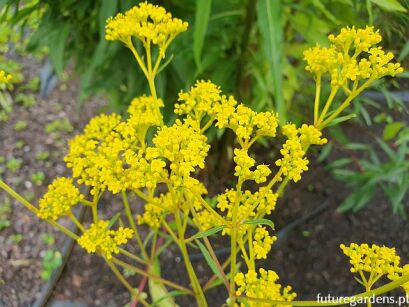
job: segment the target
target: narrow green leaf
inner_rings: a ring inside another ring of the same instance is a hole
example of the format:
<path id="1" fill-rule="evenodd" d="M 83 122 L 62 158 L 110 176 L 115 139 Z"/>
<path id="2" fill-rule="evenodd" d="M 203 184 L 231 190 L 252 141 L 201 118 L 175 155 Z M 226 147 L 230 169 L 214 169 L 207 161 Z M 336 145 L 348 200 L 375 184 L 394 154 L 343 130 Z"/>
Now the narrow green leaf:
<path id="1" fill-rule="evenodd" d="M 199 247 L 199 248 L 205 259 L 207 263 L 213 272 L 219 279 L 223 280 L 222 274 L 219 270 L 216 264 L 213 259 L 210 255 L 206 248 L 199 240 L 195 240 L 195 241 Z"/>
<path id="2" fill-rule="evenodd" d="M 393 139 L 404 126 L 404 123 L 402 122 L 392 122 L 385 127 L 383 131 L 383 140 L 387 141 Z"/>
<path id="3" fill-rule="evenodd" d="M 194 240 L 201 238 L 207 237 L 215 234 L 219 232 L 225 228 L 226 226 L 224 225 L 220 225 L 222 226 L 218 226 L 208 229 L 209 230 L 199 232 L 194 235 L 188 239 L 189 241 Z"/>
<path id="4" fill-rule="evenodd" d="M 99 31 L 101 39 L 104 39 L 105 33 L 105 27 L 106 21 L 109 17 L 114 15 L 116 13 L 118 1 L 106 0 L 102 0 L 100 1 L 101 5 L 99 11 L 98 17 L 99 19 Z"/>
<path id="5" fill-rule="evenodd" d="M 398 61 L 401 61 L 406 58 L 409 54 L 409 39 L 405 44 L 400 53 L 398 59 Z"/>
<path id="6" fill-rule="evenodd" d="M 321 163 L 322 162 L 329 156 L 331 152 L 333 147 L 333 144 L 334 143 L 330 142 L 324 146 L 319 155 L 317 159 L 317 163 Z"/>
<path id="7" fill-rule="evenodd" d="M 327 126 L 328 127 L 333 126 L 348 120 L 356 117 L 356 114 L 352 114 L 344 116 L 343 116 L 335 119 L 330 122 Z"/>
<path id="8" fill-rule="evenodd" d="M 275 228 L 274 223 L 270 220 L 266 219 L 262 218 L 264 219 L 259 219 L 249 220 L 245 221 L 244 224 L 253 225 L 265 225 L 269 226 L 273 231 Z"/>
<path id="9" fill-rule="evenodd" d="M 167 303 L 167 299 L 176 297 L 177 296 L 186 295 L 186 293 L 180 290 L 175 290 L 170 292 L 169 292 L 165 295 L 160 298 L 160 299 L 152 303 L 151 307 L 160 306 L 169 306 L 162 303 Z M 176 304 L 175 306 L 177 306 Z"/>
<path id="10" fill-rule="evenodd" d="M 49 46 L 51 46 L 49 53 L 50 59 L 57 73 L 60 74 L 63 72 L 65 61 L 65 54 L 66 42 L 71 31 L 71 26 L 67 23 L 56 29 L 50 33 L 48 38 L 49 42 Z"/>
<path id="11" fill-rule="evenodd" d="M 275 104 L 275 109 L 279 114 L 281 123 L 286 122 L 286 108 L 283 96 L 282 84 L 283 74 L 282 62 L 283 52 L 283 21 L 282 19 L 283 13 L 281 0 L 259 0 L 257 3 L 257 22 L 262 39 L 262 47 L 269 66 L 269 72 L 271 75 L 273 85 Z"/>
<path id="12" fill-rule="evenodd" d="M 109 222 L 108 226 L 106 227 L 109 229 L 114 225 L 120 216 L 120 213 L 118 213 L 114 215 Z"/>
<path id="13" fill-rule="evenodd" d="M 193 42 L 193 47 L 194 59 L 198 70 L 201 71 L 201 55 L 204 42 L 209 20 L 211 9 L 212 0 L 196 0 L 195 23 L 194 27 Z"/>
<path id="14" fill-rule="evenodd" d="M 391 11 L 391 12 L 395 11 L 402 12 L 406 12 L 407 10 L 402 6 L 398 0 L 372 0 L 370 1 L 386 11 Z"/>
<path id="15" fill-rule="evenodd" d="M 150 294 L 152 298 L 153 301 L 156 302 L 155 306 L 162 307 L 175 307 L 177 306 L 173 298 L 174 296 L 169 295 L 169 293 L 166 288 L 163 284 L 155 280 L 151 279 L 148 280 Z M 160 276 L 160 265 L 158 259 L 157 257 L 152 268 L 153 272 L 159 276 Z"/>

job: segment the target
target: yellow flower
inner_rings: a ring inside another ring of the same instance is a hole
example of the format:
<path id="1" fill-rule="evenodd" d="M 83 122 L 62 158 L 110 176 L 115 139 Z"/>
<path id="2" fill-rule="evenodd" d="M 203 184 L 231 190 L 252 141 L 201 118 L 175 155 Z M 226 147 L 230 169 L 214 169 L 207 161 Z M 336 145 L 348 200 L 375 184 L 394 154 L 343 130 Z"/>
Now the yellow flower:
<path id="1" fill-rule="evenodd" d="M 57 220 L 59 217 L 68 215 L 71 211 L 71 207 L 79 203 L 84 197 L 80 192 L 78 188 L 74 186 L 71 178 L 61 177 L 56 179 L 48 186 L 48 190 L 43 197 L 39 200 L 39 209 L 37 213 L 38 217 L 42 219 L 46 219 Z"/>
<path id="2" fill-rule="evenodd" d="M 201 80 L 202 81 L 197 81 L 195 85 L 191 87 L 190 92 L 180 92 L 178 100 L 180 102 L 175 104 L 175 114 L 182 115 L 186 114 L 196 120 L 201 121 L 202 117 L 207 113 L 210 117 L 214 117 L 218 109 L 221 107 L 222 99 L 220 87 L 215 85 L 211 81 L 207 81 Z"/>
<path id="3" fill-rule="evenodd" d="M 298 130 L 294 124 L 285 124 L 282 129 L 283 134 L 287 136 L 287 140 L 280 151 L 283 157 L 276 161 L 276 165 L 280 167 L 283 175 L 296 182 L 301 179 L 301 174 L 308 169 L 309 162 L 305 155 L 305 150 L 311 145 L 321 145 L 326 143 L 328 139 L 322 138 L 322 133 L 312 125 L 303 124 Z"/>
<path id="4" fill-rule="evenodd" d="M 118 230 L 110 230 L 108 227 L 109 223 L 108 221 L 100 220 L 96 224 L 92 224 L 82 235 L 77 241 L 79 245 L 83 248 L 89 253 L 93 253 L 97 252 L 102 254 L 107 260 L 112 259 L 112 254 L 119 254 L 119 245 L 124 244 L 132 237 L 133 233 L 132 229 L 120 227 Z"/>
<path id="5" fill-rule="evenodd" d="M 145 140 L 141 139 L 140 122 L 133 122 L 138 117 L 143 117 L 143 110 L 132 104 L 130 108 L 131 118 L 127 121 L 122 123 L 119 115 L 101 115 L 93 118 L 85 128 L 84 133 L 75 137 L 69 143 L 69 154 L 64 158 L 68 168 L 72 169 L 74 178 L 78 178 L 79 183 L 91 187 L 91 194 L 107 189 L 115 194 L 130 188 L 137 189 L 142 187 L 153 188 L 167 177 L 167 172 L 164 168 L 167 164 L 159 158 L 157 150 L 150 148 L 143 149 Z M 146 102 L 149 98 L 138 100 Z M 142 131 L 146 131 L 146 125 Z"/>
<path id="6" fill-rule="evenodd" d="M 128 112 L 130 115 L 129 121 L 136 127 L 141 126 L 148 127 L 155 126 L 159 126 L 162 120 L 162 116 L 158 109 L 164 106 L 163 101 L 159 98 L 155 99 L 154 97 L 150 96 L 142 95 L 144 96 L 134 98 L 128 108 Z"/>
<path id="7" fill-rule="evenodd" d="M 120 13 L 115 16 L 108 19 L 106 25 L 106 40 L 118 40 L 130 45 L 132 36 L 138 39 L 145 45 L 151 43 L 159 46 L 160 50 L 160 56 L 164 58 L 164 51 L 173 39 L 179 34 L 187 30 L 188 23 L 176 18 L 175 18 L 162 7 L 145 2 L 143 2 L 138 5 L 128 10 L 124 14 Z"/>
<path id="8" fill-rule="evenodd" d="M 0 85 L 2 84 L 6 84 L 10 83 L 11 79 L 12 81 L 12 76 L 11 74 L 7 74 L 5 71 L 1 70 L 0 71 Z"/>
<path id="9" fill-rule="evenodd" d="M 291 285 L 284 287 L 277 282 L 279 278 L 276 272 L 261 268 L 258 273 L 254 270 L 250 270 L 245 274 L 240 272 L 235 275 L 234 280 L 237 286 L 236 295 L 240 296 L 242 295 L 254 298 L 291 302 L 296 297 L 296 293 L 292 291 Z M 270 307 L 272 304 L 249 300 L 244 303 L 240 303 L 242 307 L 246 306 L 255 307 Z M 288 305 L 277 305 L 277 307 L 290 306 Z"/>
<path id="10" fill-rule="evenodd" d="M 367 272 L 376 276 L 388 275 L 388 277 L 392 277 L 403 271 L 399 266 L 400 261 L 400 257 L 396 255 L 394 248 L 390 248 L 383 246 L 381 247 L 374 244 L 371 246 L 364 244 L 359 245 L 355 243 L 351 243 L 349 247 L 342 244 L 340 246 L 344 254 L 350 258 L 351 272 L 355 273 L 362 272 Z"/>
<path id="11" fill-rule="evenodd" d="M 238 209 L 237 220 L 243 222 L 256 216 L 261 216 L 267 214 L 271 214 L 272 210 L 274 210 L 277 201 L 278 195 L 266 187 L 261 187 L 258 191 L 254 193 L 248 190 L 241 192 L 239 205 Z M 217 203 L 216 207 L 224 214 L 226 221 L 232 221 L 233 211 L 237 196 L 237 191 L 233 189 L 227 189 L 224 193 L 217 196 Z M 241 224 L 239 230 L 240 233 L 244 233 L 250 226 L 246 224 Z M 230 228 L 227 227 L 223 229 L 222 234 L 230 234 Z M 212 226 L 218 226 L 216 224 Z"/>
<path id="12" fill-rule="evenodd" d="M 175 186 L 186 186 L 186 184 L 192 185 L 193 182 L 189 179 L 192 172 L 194 172 L 196 167 L 204 168 L 204 164 L 210 145 L 207 144 L 207 138 L 195 128 L 183 123 L 178 119 L 173 126 L 160 128 L 153 140 L 153 142 L 157 149 L 159 156 L 167 159 L 170 163 L 170 169 L 172 173 L 171 180 Z"/>
<path id="13" fill-rule="evenodd" d="M 216 126 L 220 128 L 229 128 L 233 130 L 237 136 L 239 142 L 242 146 L 248 142 L 251 138 L 267 136 L 274 137 L 276 134 L 276 130 L 278 126 L 278 115 L 270 112 L 254 112 L 248 107 L 242 104 L 238 104 L 235 108 L 235 100 L 231 100 L 227 102 L 225 107 L 222 100 L 222 106 L 216 115 L 217 122 Z"/>
<path id="14" fill-rule="evenodd" d="M 390 63 L 393 59 L 393 54 L 389 52 L 385 53 L 381 47 L 375 47 L 382 39 L 381 35 L 371 27 L 368 26 L 364 29 L 357 29 L 348 27 L 341 29 L 340 34 L 336 35 L 331 34 L 328 38 L 332 44 L 328 48 L 317 46 L 309 49 L 304 52 L 304 58 L 307 63 L 306 70 L 318 76 L 328 73 L 331 78 L 331 86 L 348 86 L 348 80 L 353 81 L 354 85 L 353 89 L 356 89 L 360 80 L 375 80 L 388 75 L 393 76 L 404 71 L 399 63 Z"/>
<path id="15" fill-rule="evenodd" d="M 163 219 L 168 213 L 176 211 L 175 205 L 173 203 L 172 197 L 171 193 L 166 193 L 161 195 L 158 197 L 154 197 L 151 201 L 146 203 L 144 207 L 144 213 L 137 216 L 138 224 L 146 224 L 153 229 L 159 229 L 161 225 Z"/>
<path id="16" fill-rule="evenodd" d="M 256 229 L 254 236 L 254 239 L 252 243 L 253 245 L 253 249 L 255 256 L 256 259 L 267 259 L 267 254 L 270 252 L 272 244 L 278 239 L 274 236 L 270 236 L 269 233 L 265 227 L 259 226 Z"/>

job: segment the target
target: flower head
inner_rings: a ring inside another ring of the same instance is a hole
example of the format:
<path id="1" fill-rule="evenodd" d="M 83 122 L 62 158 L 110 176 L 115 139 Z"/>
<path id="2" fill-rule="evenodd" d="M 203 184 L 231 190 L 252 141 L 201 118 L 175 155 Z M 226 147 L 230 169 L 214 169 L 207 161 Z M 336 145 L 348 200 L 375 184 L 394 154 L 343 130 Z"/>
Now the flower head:
<path id="1" fill-rule="evenodd" d="M 296 293 L 292 292 L 292 287 L 288 286 L 284 287 L 278 283 L 279 278 L 276 272 L 261 268 L 258 273 L 254 270 L 250 270 L 245 274 L 240 272 L 235 275 L 234 281 L 237 286 L 236 295 L 243 295 L 254 298 L 283 301 L 292 301 L 296 297 Z M 249 301 L 245 304 L 241 304 L 242 307 L 247 306 L 253 307 L 259 306 L 263 307 L 272 306 L 268 303 L 263 303 L 256 301 Z M 275 305 L 279 307 L 289 306 L 287 305 Z"/>
<path id="2" fill-rule="evenodd" d="M 350 258 L 351 272 L 355 273 L 360 272 L 367 272 L 376 276 L 379 275 L 387 275 L 391 277 L 398 273 L 399 273 L 403 270 L 399 267 L 400 257 L 396 255 L 394 248 L 390 248 L 383 246 L 381 247 L 374 244 L 371 246 L 364 244 L 359 245 L 355 243 L 351 243 L 349 247 L 342 244 L 340 246 L 344 254 Z"/>
<path id="3" fill-rule="evenodd" d="M 274 236 L 270 236 L 269 233 L 265 227 L 259 226 L 256 229 L 254 236 L 253 245 L 253 249 L 255 256 L 256 259 L 267 259 L 267 254 L 270 252 L 272 244 L 278 239 Z"/>
<path id="4" fill-rule="evenodd" d="M 389 52 L 385 53 L 381 47 L 375 47 L 382 40 L 382 36 L 372 27 L 367 26 L 365 29 L 358 29 L 347 27 L 342 29 L 338 35 L 329 34 L 328 39 L 332 43 L 329 48 L 318 46 L 309 49 L 304 52 L 304 58 L 307 63 L 306 70 L 311 72 L 317 76 L 321 76 L 326 73 L 330 74 L 332 86 L 348 86 L 347 81 L 351 81 L 355 82 L 355 88 L 360 80 L 375 80 L 388 75 L 393 76 L 404 71 L 399 63 L 392 63 L 393 58 L 393 54 Z"/>
<path id="5" fill-rule="evenodd" d="M 144 45 L 151 43 L 158 46 L 163 53 L 171 41 L 179 34 L 187 30 L 188 23 L 174 17 L 162 7 L 145 2 L 141 2 L 138 6 L 135 6 L 124 13 L 125 14 L 120 13 L 115 16 L 108 19 L 106 25 L 106 40 L 118 40 L 130 45 L 132 37 L 139 39 Z M 162 58 L 164 55 L 162 52 Z"/>
<path id="6" fill-rule="evenodd" d="M 85 249 L 89 253 L 93 253 L 97 252 L 100 253 L 109 260 L 112 258 L 112 254 L 119 254 L 119 245 L 124 244 L 133 236 L 133 232 L 130 228 L 119 227 L 118 230 L 112 230 L 108 228 L 109 222 L 107 221 L 101 220 L 96 223 L 92 224 L 82 235 L 78 240 L 78 244 Z"/>
<path id="7" fill-rule="evenodd" d="M 38 217 L 42 219 L 46 219 L 57 220 L 59 217 L 67 215 L 71 212 L 71 207 L 79 203 L 83 198 L 78 188 L 73 185 L 73 181 L 71 178 L 61 177 L 56 179 L 48 186 L 48 190 L 43 197 L 39 200 L 39 209 L 37 213 Z"/>

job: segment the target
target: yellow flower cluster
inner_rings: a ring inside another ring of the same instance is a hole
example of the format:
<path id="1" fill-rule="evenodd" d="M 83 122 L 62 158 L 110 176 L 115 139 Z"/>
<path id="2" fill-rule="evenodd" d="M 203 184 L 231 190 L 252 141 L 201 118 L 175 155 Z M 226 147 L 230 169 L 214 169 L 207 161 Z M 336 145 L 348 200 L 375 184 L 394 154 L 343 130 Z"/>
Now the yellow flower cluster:
<path id="1" fill-rule="evenodd" d="M 133 230 L 127 228 L 119 227 L 118 230 L 112 230 L 108 228 L 110 222 L 108 221 L 101 220 L 96 223 L 92 224 L 82 235 L 77 241 L 79 245 L 83 248 L 89 253 L 93 253 L 97 252 L 102 254 L 108 260 L 112 258 L 112 254 L 119 254 L 119 245 L 124 244 L 131 238 L 133 234 Z"/>
<path id="2" fill-rule="evenodd" d="M 151 43 L 158 45 L 161 51 L 161 56 L 165 56 L 162 52 L 166 49 L 170 42 L 179 34 L 187 30 L 188 23 L 176 18 L 175 18 L 162 7 L 145 2 L 141 2 L 138 6 L 133 7 L 123 14 L 119 12 L 115 17 L 111 17 L 107 20 L 106 27 L 106 40 L 118 40 L 123 42 L 126 44 L 131 44 L 132 37 L 135 37 L 141 41 L 144 45 Z"/>
<path id="3" fill-rule="evenodd" d="M 331 34 L 328 38 L 332 44 L 330 47 L 323 47 L 317 46 L 309 49 L 304 52 L 304 58 L 307 63 L 306 70 L 311 72 L 318 76 L 329 73 L 331 77 L 331 86 L 348 86 L 347 82 L 350 81 L 358 82 L 360 80 L 375 80 L 388 75 L 394 76 L 404 71 L 399 63 L 392 63 L 393 58 L 393 54 L 389 52 L 385 53 L 381 47 L 375 47 L 382 39 L 381 35 L 371 27 L 367 26 L 365 29 L 343 28 L 339 35 L 335 36 Z"/>
<path id="4" fill-rule="evenodd" d="M 283 126 L 282 132 L 288 138 L 280 152 L 284 156 L 276 161 L 276 165 L 280 167 L 283 175 L 296 182 L 301 179 L 301 174 L 308 169 L 308 160 L 305 156 L 305 150 L 311 145 L 321 145 L 326 143 L 328 139 L 322 138 L 322 133 L 312 125 L 303 124 L 298 130 L 294 124 L 287 124 Z"/>
<path id="5" fill-rule="evenodd" d="M 178 100 L 180 102 L 175 104 L 175 108 L 174 113 L 180 115 L 187 115 L 196 120 L 200 121 L 206 113 L 207 114 L 212 117 L 216 116 L 216 111 L 221 108 L 222 99 L 220 87 L 215 85 L 210 81 L 199 80 L 188 92 L 180 92 Z"/>
<path id="6" fill-rule="evenodd" d="M 260 226 L 258 227 L 257 227 L 254 235 L 253 246 L 253 250 L 256 259 L 267 259 L 267 254 L 270 252 L 272 244 L 277 240 L 277 236 L 270 236 L 268 230 L 264 227 Z"/>
<path id="7" fill-rule="evenodd" d="M 38 217 L 42 219 L 46 219 L 57 220 L 59 217 L 68 215 L 71 211 L 71 207 L 79 203 L 84 197 L 80 192 L 78 188 L 73 185 L 73 181 L 71 178 L 61 177 L 56 179 L 48 186 L 48 190 L 45 194 L 39 201 L 39 209 L 37 213 Z"/>
<path id="8" fill-rule="evenodd" d="M 236 295 L 240 296 L 243 295 L 254 298 L 283 301 L 291 301 L 295 299 L 296 293 L 292 291 L 292 287 L 290 286 L 283 287 L 278 282 L 279 277 L 278 277 L 277 273 L 271 270 L 266 271 L 265 269 L 261 268 L 259 270 L 259 274 L 254 270 L 250 270 L 245 274 L 240 272 L 236 274 L 234 280 L 237 286 Z M 262 307 L 268 307 L 272 304 L 249 300 L 239 306 Z M 277 307 L 284 307 L 289 305 L 274 305 Z"/>
<path id="9" fill-rule="evenodd" d="M 148 96 L 133 101 L 129 109 L 130 117 L 126 122 L 121 121 L 120 116 L 116 114 L 108 115 L 101 115 L 93 118 L 85 128 L 83 134 L 75 136 L 69 143 L 69 152 L 65 159 L 68 168 L 72 168 L 74 178 L 78 178 L 78 182 L 91 188 L 91 193 L 107 189 L 114 193 L 118 193 L 129 188 L 137 189 L 143 187 L 152 188 L 167 177 L 167 173 L 165 169 L 166 163 L 158 158 L 157 150 L 150 148 L 144 149 L 144 134 L 149 126 L 157 123 L 158 117 L 143 120 L 145 110 L 149 115 L 152 110 L 147 104 L 151 100 Z"/>
<path id="10" fill-rule="evenodd" d="M 262 216 L 265 214 L 271 214 L 275 207 L 278 197 L 278 195 L 265 187 L 261 187 L 257 192 L 253 193 L 248 190 L 243 191 L 240 196 L 235 189 L 227 189 L 224 193 L 217 196 L 217 203 L 216 207 L 223 213 L 226 212 L 224 217 L 228 220 L 231 220 L 233 216 L 233 210 L 237 197 L 240 197 L 240 199 L 237 216 L 237 221 L 245 221 L 255 217 L 256 216 Z M 239 231 L 242 232 L 246 231 L 250 226 L 244 224 L 240 226 Z M 223 228 L 223 234 L 230 234 L 230 228 Z M 211 226 L 216 226 L 216 224 Z"/>
<path id="11" fill-rule="evenodd" d="M 398 278 L 409 275 L 409 264 L 407 264 L 403 266 L 401 271 L 401 275 L 397 274 L 390 276 L 388 277 L 392 280 L 396 280 Z M 409 281 L 401 286 L 405 292 L 408 297 L 409 295 Z"/>
<path id="12" fill-rule="evenodd" d="M 271 173 L 271 171 L 267 165 L 258 165 L 254 171 L 250 170 L 256 163 L 254 159 L 249 156 L 247 150 L 243 149 L 236 148 L 234 151 L 234 157 L 233 159 L 236 164 L 235 171 L 235 176 L 240 176 L 244 182 L 244 180 L 253 180 L 257 183 L 262 183 L 266 182 L 267 178 Z"/>
<path id="13" fill-rule="evenodd" d="M 195 128 L 186 123 L 183 123 L 178 119 L 173 126 L 160 128 L 153 140 L 153 142 L 157 149 L 160 156 L 170 161 L 171 179 L 174 187 L 184 186 L 188 188 L 192 186 L 192 184 L 197 184 L 197 180 L 191 180 L 190 174 L 195 171 L 195 167 L 204 168 L 204 162 L 210 147 L 207 143 L 207 138 Z"/>
<path id="14" fill-rule="evenodd" d="M 5 71 L 1 70 L 0 71 L 0 85 L 2 84 L 6 84 L 10 83 L 11 79 L 12 81 L 12 76 L 11 74 L 7 74 Z"/>
<path id="15" fill-rule="evenodd" d="M 381 247 L 374 244 L 371 246 L 364 244 L 359 245 L 355 243 L 351 243 L 349 247 L 342 244 L 340 246 L 344 254 L 350 258 L 351 272 L 355 273 L 360 272 L 367 272 L 372 274 L 375 276 L 388 275 L 390 278 L 402 272 L 402 268 L 399 267 L 400 257 L 396 255 L 395 249 L 383 246 Z"/>
<path id="16" fill-rule="evenodd" d="M 138 224 L 147 224 L 150 228 L 155 229 L 159 229 L 161 225 L 163 219 L 167 213 L 175 211 L 175 206 L 173 202 L 172 197 L 170 193 L 166 193 L 161 195 L 158 197 L 154 197 L 151 201 L 146 203 L 144 207 L 144 213 L 137 216 Z"/>
<path id="17" fill-rule="evenodd" d="M 144 96 L 137 97 L 132 100 L 130 105 L 128 109 L 128 113 L 130 114 L 129 122 L 136 127 L 140 126 L 146 128 L 153 126 L 159 126 L 162 120 L 162 114 L 157 110 L 165 105 L 160 98 L 155 99 L 154 97 L 150 96 L 142 95 Z"/>
<path id="18" fill-rule="evenodd" d="M 278 115 L 270 112 L 256 112 L 242 104 L 238 104 L 235 108 L 236 103 L 234 99 L 230 98 L 222 104 L 222 105 L 216 116 L 217 121 L 216 126 L 220 128 L 229 128 L 233 130 L 237 136 L 239 142 L 242 146 L 255 137 L 269 136 L 274 138 L 278 125 Z"/>

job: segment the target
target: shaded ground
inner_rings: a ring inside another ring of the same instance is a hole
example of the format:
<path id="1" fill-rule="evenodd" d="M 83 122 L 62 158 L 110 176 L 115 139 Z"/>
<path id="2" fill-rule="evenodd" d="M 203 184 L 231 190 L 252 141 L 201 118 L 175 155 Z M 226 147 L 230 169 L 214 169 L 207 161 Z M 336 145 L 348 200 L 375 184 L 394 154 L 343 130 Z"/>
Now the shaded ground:
<path id="1" fill-rule="evenodd" d="M 381 198 L 376 199 L 365 209 L 355 214 L 340 214 L 334 211 L 348 193 L 341 184 L 333 180 L 322 165 L 313 165 L 301 182 L 287 189 L 286 198 L 280 201 L 272 218 L 278 231 L 289 223 L 303 216 L 324 202 L 329 202 L 327 210 L 292 231 L 274 247 L 265 266 L 277 271 L 283 284 L 291 284 L 301 299 L 314 299 L 317 293 L 339 295 L 353 294 L 361 291 L 348 269 L 348 262 L 339 249 L 339 243 L 364 242 L 395 246 L 404 261 L 409 261 L 409 224 L 391 213 L 389 205 Z M 77 82 L 68 82 L 44 101 L 40 101 L 30 110 L 17 106 L 8 123 L 0 123 L 0 156 L 5 156 L 8 161 L 11 157 L 23 159 L 22 169 L 16 172 L 6 171 L 3 176 L 7 182 L 19 191 L 34 192 L 36 201 L 44 191 L 47 184 L 56 176 L 67 174 L 62 159 L 66 151 L 66 138 L 78 132 L 101 105 L 97 101 L 89 102 L 81 113 L 76 112 Z M 11 226 L 0 232 L 0 306 L 28 306 L 33 302 L 44 283 L 39 276 L 41 269 L 41 254 L 48 248 L 41 238 L 41 233 L 48 232 L 56 236 L 56 249 L 61 248 L 63 237 L 18 204 L 13 201 L 12 211 L 9 215 Z M 61 277 L 52 295 L 53 300 L 67 300 L 84 303 L 89 306 L 121 306 L 129 302 L 129 296 L 100 258 L 86 253 L 76 245 Z M 162 272 L 164 277 L 187 285 L 185 270 L 176 249 L 171 247 L 162 254 Z M 45 126 L 54 120 L 68 118 L 75 131 L 50 134 L 44 132 Z M 224 288 L 209 292 L 209 306 L 220 306 L 225 302 L 226 294 Z M 205 282 L 211 275 L 204 260 L 193 261 L 201 281 Z M 44 184 L 37 187 L 28 181 L 33 172 L 40 170 L 47 174 Z M 26 120 L 30 126 L 25 131 L 15 132 L 13 128 L 17 120 Z M 104 213 L 118 209 L 118 202 L 113 199 L 107 199 Z M 50 151 L 50 157 L 45 161 L 39 161 L 34 158 L 39 151 Z M 21 234 L 23 238 L 18 244 L 9 238 L 14 234 Z M 181 306 L 192 306 L 188 299 L 177 300 Z M 16 148 L 16 140 L 23 140 L 25 144 L 21 149 Z M 4 202 L 5 194 L 0 192 L 0 202 Z M 85 214 L 84 220 L 89 222 L 89 213 Z M 216 248 L 222 248 L 224 243 L 218 242 Z M 349 126 L 350 133 L 354 134 L 354 126 Z M 133 276 L 131 283 L 137 285 L 137 280 Z M 30 71 L 36 72 L 37 67 L 29 67 Z"/>

